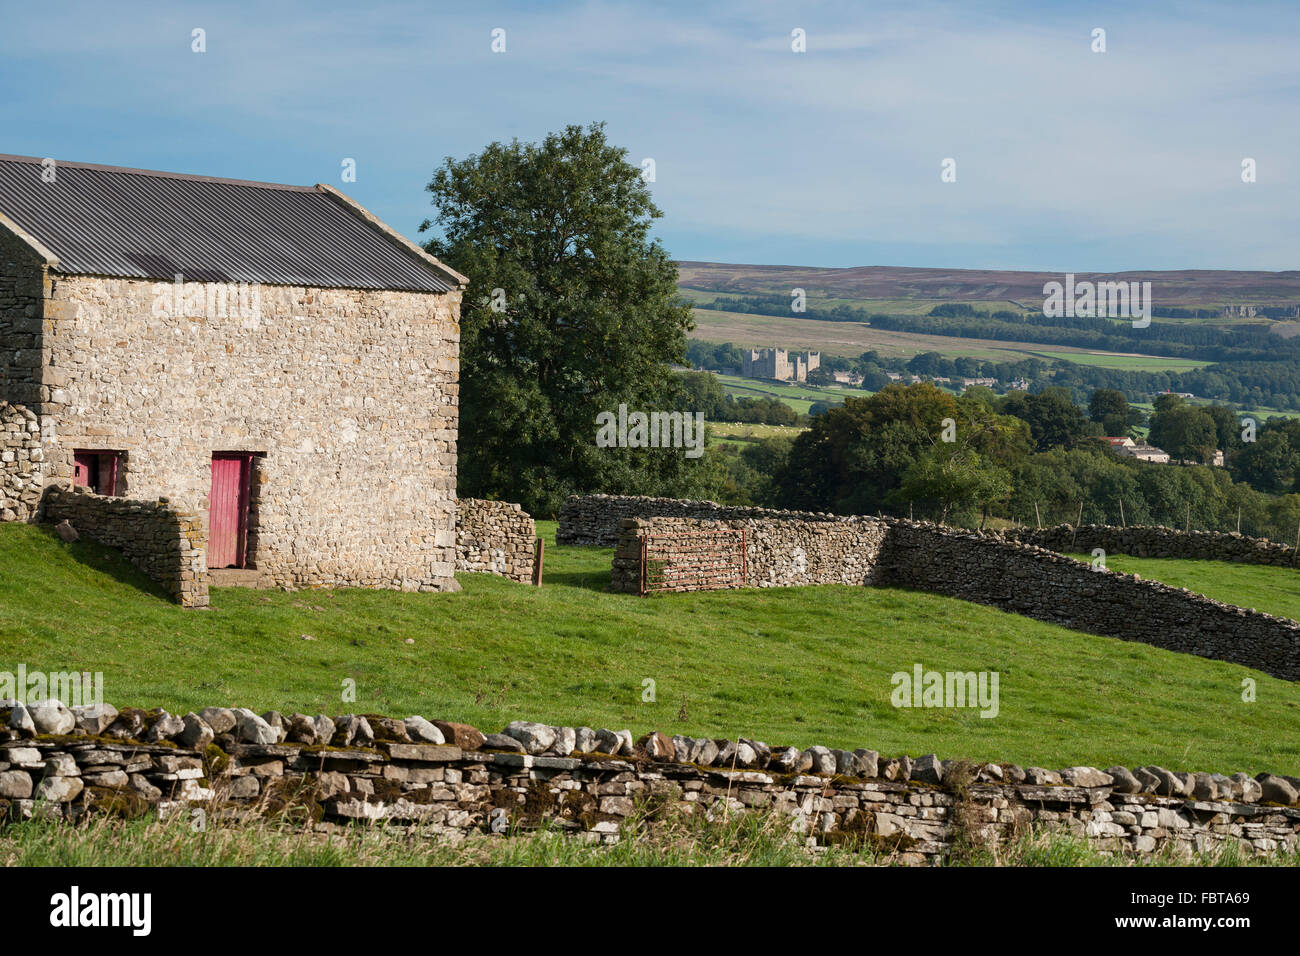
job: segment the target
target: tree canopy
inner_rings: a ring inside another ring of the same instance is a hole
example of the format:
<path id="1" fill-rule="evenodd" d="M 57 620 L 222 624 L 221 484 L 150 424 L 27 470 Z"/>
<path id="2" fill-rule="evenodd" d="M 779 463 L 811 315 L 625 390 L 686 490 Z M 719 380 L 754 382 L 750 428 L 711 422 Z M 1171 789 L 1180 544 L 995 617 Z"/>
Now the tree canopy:
<path id="1" fill-rule="evenodd" d="M 1174 459 L 1205 463 L 1211 460 L 1218 445 L 1218 424 L 1215 417 L 1206 408 L 1186 404 L 1182 398 L 1176 395 L 1160 395 L 1155 403 L 1149 431 L 1149 442 L 1169 453 Z"/>
<path id="2" fill-rule="evenodd" d="M 459 494 L 517 501 L 534 514 L 552 514 L 567 494 L 593 492 L 706 496 L 715 478 L 706 459 L 687 459 L 680 449 L 596 447 L 595 416 L 623 405 L 645 412 L 683 408 L 684 392 L 668 364 L 684 360 L 691 311 L 677 299 L 675 265 L 649 229 L 660 214 L 638 169 L 623 150 L 607 142 L 602 123 L 588 127 L 570 126 L 538 143 L 494 143 L 462 161 L 448 157 L 426 187 L 438 214 L 420 228 L 438 233 L 424 247 L 470 279 L 461 307 Z"/>
<path id="3" fill-rule="evenodd" d="M 997 414 L 979 398 L 956 397 L 925 382 L 911 386 L 889 385 L 868 398 L 852 397 L 813 419 L 810 428 L 795 439 L 788 459 L 773 478 L 785 507 L 867 514 L 886 509 L 906 514 L 912 503 L 945 516 L 955 510 L 978 505 L 986 508 L 1011 490 L 1004 468 L 1028 450 L 1029 430 L 1024 422 Z"/>

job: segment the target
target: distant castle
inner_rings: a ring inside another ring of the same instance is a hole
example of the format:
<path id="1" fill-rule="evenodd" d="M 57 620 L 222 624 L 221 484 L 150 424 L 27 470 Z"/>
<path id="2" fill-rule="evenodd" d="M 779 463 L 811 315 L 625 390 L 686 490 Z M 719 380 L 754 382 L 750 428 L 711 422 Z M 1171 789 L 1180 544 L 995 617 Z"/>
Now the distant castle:
<path id="1" fill-rule="evenodd" d="M 808 352 L 792 355 L 783 349 L 746 349 L 743 353 L 743 364 L 742 373 L 743 377 L 805 382 L 809 372 L 820 367 L 820 352 Z"/>

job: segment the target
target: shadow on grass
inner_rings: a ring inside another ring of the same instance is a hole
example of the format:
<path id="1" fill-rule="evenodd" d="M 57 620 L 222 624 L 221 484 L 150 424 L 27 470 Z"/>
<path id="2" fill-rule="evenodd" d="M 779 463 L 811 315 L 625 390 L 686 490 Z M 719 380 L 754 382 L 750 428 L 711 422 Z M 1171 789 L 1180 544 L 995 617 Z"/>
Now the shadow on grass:
<path id="1" fill-rule="evenodd" d="M 598 571 L 574 570 L 563 570 L 559 571 L 544 571 L 543 587 L 552 585 L 565 587 L 569 587 L 598 592 L 606 592 L 610 585 L 611 574 L 610 570 Z"/>
<path id="2" fill-rule="evenodd" d="M 69 543 L 62 541 L 52 525 L 40 524 L 34 526 L 39 533 L 50 541 L 53 546 L 61 548 L 80 564 L 109 577 L 118 582 L 157 598 L 168 604 L 175 603 L 163 587 L 140 570 L 118 549 L 103 545 L 85 536 L 78 541 Z"/>

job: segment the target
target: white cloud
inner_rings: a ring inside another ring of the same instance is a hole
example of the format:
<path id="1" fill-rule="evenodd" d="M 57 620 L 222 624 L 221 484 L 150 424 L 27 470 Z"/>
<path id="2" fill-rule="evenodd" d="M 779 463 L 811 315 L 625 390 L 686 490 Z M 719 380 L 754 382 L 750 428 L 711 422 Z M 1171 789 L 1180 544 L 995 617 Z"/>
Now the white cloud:
<path id="1" fill-rule="evenodd" d="M 1028 3 L 982 9 L 962 4 L 588 4 L 497 4 L 431 11 L 422 5 L 336 6 L 161 7 L 154 19 L 132 24 L 98 3 L 16 17 L 1 49 L 0 78 L 13 95 L 0 111 L 10 130 L 49 124 L 44 139 L 77 144 L 73 158 L 149 163 L 147 156 L 183 157 L 190 172 L 212 163 L 211 142 L 223 143 L 227 174 L 311 180 L 346 155 L 359 158 L 357 196 L 410 234 L 428 209 L 420 188 L 443 155 L 466 155 L 497 139 L 535 139 L 566 123 L 607 119 L 612 139 L 657 162 L 656 198 L 667 214 L 659 227 L 671 252 L 696 259 L 741 243 L 771 262 L 795 248 L 843 265 L 854 250 L 901 250 L 895 264 L 987 265 L 990 252 L 1010 257 L 1004 268 L 1036 268 L 1080 260 L 1075 268 L 1166 267 L 1286 268 L 1294 263 L 1298 230 L 1287 213 L 1297 201 L 1294 30 L 1299 14 L 1286 6 L 1090 5 L 1073 10 Z M 209 54 L 190 55 L 185 39 L 194 24 L 208 29 Z M 1238 176 L 1243 155 L 1259 160 L 1260 182 L 1247 187 Z M 958 183 L 940 183 L 939 162 L 950 155 L 958 162 Z M 505 27 L 509 53 L 491 55 L 489 30 Z M 1091 29 L 1106 27 L 1108 53 L 1090 53 Z M 808 33 L 808 53 L 789 51 L 790 29 Z"/>

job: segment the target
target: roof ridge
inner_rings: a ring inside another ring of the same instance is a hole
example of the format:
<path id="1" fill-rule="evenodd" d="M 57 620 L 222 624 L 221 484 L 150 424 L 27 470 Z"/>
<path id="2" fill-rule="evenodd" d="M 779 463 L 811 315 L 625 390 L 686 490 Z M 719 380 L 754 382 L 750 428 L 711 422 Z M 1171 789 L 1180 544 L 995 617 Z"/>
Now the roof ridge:
<path id="1" fill-rule="evenodd" d="M 358 218 L 388 241 L 395 244 L 422 266 L 439 270 L 455 284 L 464 287 L 468 285 L 469 279 L 434 256 L 422 247 L 390 226 L 350 196 L 327 184 L 317 184 L 314 189 L 335 200 L 338 205 L 348 213 Z"/>
<path id="2" fill-rule="evenodd" d="M 87 164 L 67 164 L 56 185 L 45 185 L 41 160 L 31 157 L 0 158 L 0 213 L 0 234 L 14 233 L 60 273 L 170 280 L 178 272 L 198 281 L 261 282 L 266 284 L 444 293 L 467 284 L 465 279 L 330 186 L 289 186 Z"/>
<path id="3" fill-rule="evenodd" d="M 83 169 L 170 179 L 224 184 L 293 192 L 321 192 L 314 186 L 307 186 L 235 179 L 149 169 L 66 161 L 54 159 L 56 167 Z M 45 163 L 45 158 L 35 157 L 13 154 L 0 154 L 0 162 L 15 162 L 39 165 Z"/>

